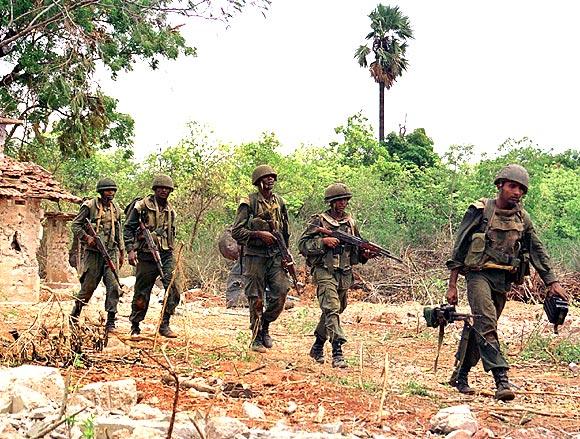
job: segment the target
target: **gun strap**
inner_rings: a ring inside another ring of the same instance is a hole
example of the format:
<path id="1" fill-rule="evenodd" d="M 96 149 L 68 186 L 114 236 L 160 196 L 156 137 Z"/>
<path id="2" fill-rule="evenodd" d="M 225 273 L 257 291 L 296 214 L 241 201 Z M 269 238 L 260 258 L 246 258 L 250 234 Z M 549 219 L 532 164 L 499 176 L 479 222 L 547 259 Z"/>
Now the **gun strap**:
<path id="1" fill-rule="evenodd" d="M 439 327 L 438 341 L 437 352 L 434 364 L 434 372 L 436 372 L 438 367 L 438 362 L 442 345 L 444 337 L 444 332 L 445 324 L 440 324 Z"/>

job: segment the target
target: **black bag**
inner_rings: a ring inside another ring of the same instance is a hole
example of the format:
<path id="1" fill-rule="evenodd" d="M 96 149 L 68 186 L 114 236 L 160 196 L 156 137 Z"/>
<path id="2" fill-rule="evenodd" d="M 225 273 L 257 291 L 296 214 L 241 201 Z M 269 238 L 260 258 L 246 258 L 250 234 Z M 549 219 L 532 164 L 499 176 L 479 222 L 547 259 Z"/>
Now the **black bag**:
<path id="1" fill-rule="evenodd" d="M 548 319 L 550 323 L 554 324 L 554 332 L 557 333 L 557 327 L 563 324 L 567 315 L 568 311 L 568 302 L 554 295 L 551 295 L 544 300 L 543 307 L 546 313 Z"/>

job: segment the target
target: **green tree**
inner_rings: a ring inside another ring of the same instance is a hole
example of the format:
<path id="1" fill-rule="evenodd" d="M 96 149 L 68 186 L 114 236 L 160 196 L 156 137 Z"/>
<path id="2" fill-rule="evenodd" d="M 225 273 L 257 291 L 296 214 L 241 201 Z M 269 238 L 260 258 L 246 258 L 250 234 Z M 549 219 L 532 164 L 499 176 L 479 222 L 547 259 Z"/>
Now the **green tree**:
<path id="1" fill-rule="evenodd" d="M 370 13 L 371 25 L 371 32 L 365 37 L 372 42 L 372 49 L 366 44 L 359 47 L 355 52 L 355 56 L 360 66 L 365 68 L 370 67 L 371 76 L 379 85 L 379 141 L 382 142 L 384 138 L 384 88 L 390 89 L 398 77 L 406 70 L 408 63 L 406 58 L 407 40 L 413 38 L 413 33 L 408 17 L 402 14 L 397 6 L 392 7 L 380 4 Z M 366 58 L 371 54 L 371 50 L 374 54 L 374 60 L 369 64 Z"/>
<path id="2" fill-rule="evenodd" d="M 366 118 L 360 112 L 348 118 L 346 126 L 340 126 L 335 129 L 335 133 L 344 135 L 344 142 L 341 144 L 334 142 L 329 145 L 337 147 L 337 152 L 341 155 L 342 161 L 346 164 L 367 166 L 376 162 L 378 157 L 385 154 L 384 148 L 381 148 L 379 143 L 374 137 L 371 126 Z"/>
<path id="3" fill-rule="evenodd" d="M 391 132 L 387 137 L 384 143 L 389 154 L 396 157 L 405 162 L 412 163 L 420 167 L 430 167 L 434 165 L 439 158 L 433 149 L 433 140 L 428 136 L 423 128 L 418 128 L 409 134 Z"/>
<path id="4" fill-rule="evenodd" d="M 263 9 L 268 6 L 270 0 L 225 0 L 218 6 L 210 0 L 191 1 L 187 0 L 50 0 L 26 1 L 0 0 L 0 114 L 26 120 L 25 128 L 12 130 L 9 134 L 9 152 L 24 158 L 34 158 L 35 147 L 46 142 L 47 133 L 54 132 L 53 146 L 58 147 L 65 156 L 79 155 L 87 157 L 98 147 L 130 147 L 132 142 L 133 122 L 130 116 L 117 111 L 117 101 L 101 92 L 95 77 L 96 67 L 103 66 L 113 78 L 121 71 L 128 71 L 139 60 L 145 61 L 152 69 L 156 69 L 161 59 L 175 59 L 180 55 L 195 55 L 195 48 L 189 46 L 175 24 L 177 18 L 227 19 L 248 5 L 253 5 Z"/>

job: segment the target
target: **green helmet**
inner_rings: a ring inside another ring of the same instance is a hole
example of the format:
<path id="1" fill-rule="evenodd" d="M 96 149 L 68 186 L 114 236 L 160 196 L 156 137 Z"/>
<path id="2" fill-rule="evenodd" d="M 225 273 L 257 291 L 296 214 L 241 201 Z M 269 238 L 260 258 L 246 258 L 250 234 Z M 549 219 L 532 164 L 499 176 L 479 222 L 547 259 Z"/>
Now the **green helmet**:
<path id="1" fill-rule="evenodd" d="M 258 181 L 262 178 L 269 175 L 273 175 L 277 180 L 277 174 L 273 168 L 269 165 L 263 164 L 264 165 L 260 165 L 255 168 L 252 174 L 252 183 L 253 185 L 257 185 Z"/>
<path id="2" fill-rule="evenodd" d="M 500 170 L 496 176 L 494 183 L 496 185 L 504 180 L 508 180 L 516 182 L 523 186 L 526 193 L 529 185 L 529 175 L 526 169 L 520 165 L 514 164 L 509 164 Z"/>
<path id="3" fill-rule="evenodd" d="M 324 198 L 325 202 L 330 202 L 345 198 L 349 200 L 352 196 L 350 189 L 345 184 L 341 183 L 334 183 L 327 187 L 324 193 L 325 197 Z"/>
<path id="4" fill-rule="evenodd" d="M 115 182 L 115 181 L 110 178 L 103 178 L 98 181 L 98 182 L 96 186 L 96 191 L 100 193 L 106 190 L 115 190 L 115 192 L 118 188 Z"/>
<path id="5" fill-rule="evenodd" d="M 171 177 L 166 175 L 161 174 L 154 177 L 152 184 L 152 189 L 155 190 L 155 188 L 159 187 L 163 187 L 170 188 L 172 191 L 174 188 L 174 183 Z"/>

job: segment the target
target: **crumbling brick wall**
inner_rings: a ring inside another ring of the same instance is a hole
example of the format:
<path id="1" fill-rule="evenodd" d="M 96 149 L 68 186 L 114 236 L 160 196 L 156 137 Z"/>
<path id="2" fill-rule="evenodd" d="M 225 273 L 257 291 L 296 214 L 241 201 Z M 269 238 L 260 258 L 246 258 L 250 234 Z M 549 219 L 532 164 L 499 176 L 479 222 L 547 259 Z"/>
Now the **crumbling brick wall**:
<path id="1" fill-rule="evenodd" d="M 0 301 L 15 301 L 34 302 L 38 301 L 40 281 L 38 270 L 37 252 L 39 247 L 42 234 L 41 218 L 43 217 L 43 211 L 40 206 L 40 200 L 32 198 L 24 200 L 13 198 L 0 197 Z"/>
<path id="2" fill-rule="evenodd" d="M 76 215 L 54 212 L 47 212 L 45 216 L 44 225 L 44 234 L 43 245 L 45 248 L 46 265 L 44 270 L 45 274 L 44 282 L 49 286 L 54 283 L 73 284 L 77 285 L 77 275 L 75 270 L 69 265 L 70 229 L 70 225 L 68 222 Z"/>

